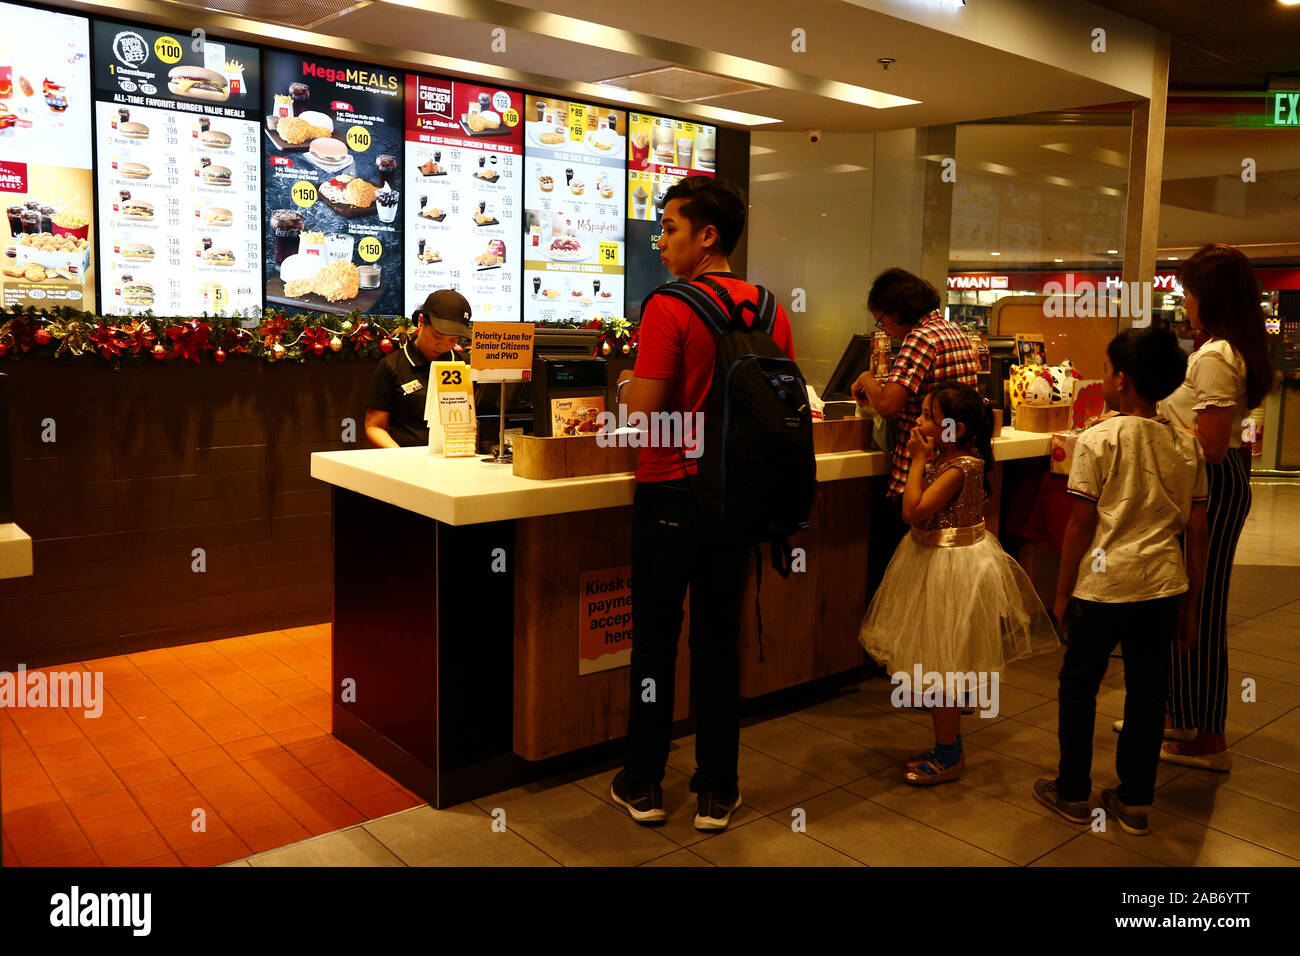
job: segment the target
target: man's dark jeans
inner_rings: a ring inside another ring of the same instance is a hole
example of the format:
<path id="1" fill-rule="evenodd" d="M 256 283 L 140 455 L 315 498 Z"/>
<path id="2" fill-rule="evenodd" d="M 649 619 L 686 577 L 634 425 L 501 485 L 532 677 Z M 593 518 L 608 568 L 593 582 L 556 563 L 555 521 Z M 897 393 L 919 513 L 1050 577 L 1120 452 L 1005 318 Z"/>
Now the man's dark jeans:
<path id="1" fill-rule="evenodd" d="M 1125 688 L 1124 723 L 1117 744 L 1116 768 L 1119 779 L 1118 798 L 1128 806 L 1146 806 L 1152 803 L 1164 726 L 1171 645 L 1177 636 L 1179 608 L 1184 596 L 1175 596 L 1129 603 L 1100 603 L 1074 599 L 1075 614 L 1069 622 L 1068 641 L 1060 678 L 1058 737 L 1061 750 L 1058 787 L 1063 800 L 1086 801 L 1091 794 L 1091 769 L 1097 693 L 1107 670 L 1110 653 L 1118 642 L 1123 655 Z"/>
<path id="2" fill-rule="evenodd" d="M 676 654 L 688 586 L 690 595 L 690 687 L 696 715 L 696 772 L 691 782 L 691 791 L 728 790 L 736 786 L 739 743 L 739 639 L 741 603 L 752 547 L 726 539 L 702 512 L 686 478 L 667 482 L 638 482 L 634 498 L 631 556 L 633 632 L 629 718 L 630 755 L 625 766 L 633 784 L 660 783 L 664 776 L 671 738 Z"/>

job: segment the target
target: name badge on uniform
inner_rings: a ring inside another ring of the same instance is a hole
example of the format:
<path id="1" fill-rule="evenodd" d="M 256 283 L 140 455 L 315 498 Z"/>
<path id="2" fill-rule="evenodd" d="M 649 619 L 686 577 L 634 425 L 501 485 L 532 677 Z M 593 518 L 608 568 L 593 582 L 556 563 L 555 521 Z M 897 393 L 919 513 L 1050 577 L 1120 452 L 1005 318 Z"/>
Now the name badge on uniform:
<path id="1" fill-rule="evenodd" d="M 412 380 L 400 386 L 402 393 L 409 396 L 422 390 L 423 388 L 422 384 L 417 380 Z"/>

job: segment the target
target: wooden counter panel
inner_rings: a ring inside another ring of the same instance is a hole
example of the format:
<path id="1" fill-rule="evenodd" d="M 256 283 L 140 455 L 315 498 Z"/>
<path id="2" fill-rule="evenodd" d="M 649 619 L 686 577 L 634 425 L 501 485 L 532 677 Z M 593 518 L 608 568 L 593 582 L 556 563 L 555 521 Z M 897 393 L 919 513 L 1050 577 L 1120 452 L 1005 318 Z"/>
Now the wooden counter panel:
<path id="1" fill-rule="evenodd" d="M 867 608 L 867 568 L 870 478 L 821 483 L 810 519 L 810 530 L 790 540 L 792 547 L 805 549 L 806 569 L 784 580 L 771 568 L 768 550 L 763 548 L 764 572 L 762 582 L 763 662 L 759 661 L 758 630 L 754 606 L 756 583 L 752 573 L 742 602 L 740 687 L 742 698 L 753 698 L 862 665 L 865 655 L 856 637 Z"/>
<path id="2" fill-rule="evenodd" d="M 516 520 L 515 567 L 526 573 L 515 573 L 514 684 L 514 751 L 528 760 L 538 760 L 626 736 L 630 670 L 627 666 L 583 676 L 578 673 L 579 579 L 584 571 L 630 565 L 631 507 Z M 689 653 L 685 636 L 689 631 L 689 615 L 686 611 L 678 651 L 673 719 L 682 721 L 689 715 Z"/>

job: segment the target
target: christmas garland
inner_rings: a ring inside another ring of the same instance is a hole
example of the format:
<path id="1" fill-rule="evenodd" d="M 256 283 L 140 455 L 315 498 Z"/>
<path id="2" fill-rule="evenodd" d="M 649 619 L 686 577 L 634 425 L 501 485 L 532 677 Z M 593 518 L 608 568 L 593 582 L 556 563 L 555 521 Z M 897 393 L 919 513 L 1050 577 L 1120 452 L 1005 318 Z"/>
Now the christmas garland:
<path id="1" fill-rule="evenodd" d="M 130 317 L 107 317 L 65 308 L 40 311 L 31 308 L 0 310 L 0 361 L 32 357 L 60 360 L 102 359 L 118 369 L 125 362 L 185 360 L 201 363 L 206 352 L 218 364 L 233 356 L 248 356 L 270 362 L 320 360 L 378 359 L 417 336 L 417 329 L 403 318 L 359 314 L 287 313 L 267 308 L 255 326 L 246 325 L 252 318 L 234 317 L 157 318 L 148 313 Z M 538 327 L 600 329 L 596 354 L 631 353 L 636 349 L 636 328 L 624 318 L 540 323 Z"/>

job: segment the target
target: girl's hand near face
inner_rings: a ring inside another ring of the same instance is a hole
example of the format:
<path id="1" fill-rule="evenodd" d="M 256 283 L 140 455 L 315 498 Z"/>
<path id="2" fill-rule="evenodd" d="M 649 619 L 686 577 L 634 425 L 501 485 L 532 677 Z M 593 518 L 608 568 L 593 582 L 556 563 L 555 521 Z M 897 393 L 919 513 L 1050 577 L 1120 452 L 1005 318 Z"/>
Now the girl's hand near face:
<path id="1" fill-rule="evenodd" d="M 914 426 L 911 430 L 907 446 L 907 451 L 913 460 L 925 461 L 934 450 L 935 446 L 933 440 L 925 437 L 919 427 Z"/>

